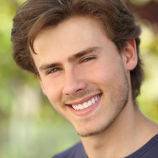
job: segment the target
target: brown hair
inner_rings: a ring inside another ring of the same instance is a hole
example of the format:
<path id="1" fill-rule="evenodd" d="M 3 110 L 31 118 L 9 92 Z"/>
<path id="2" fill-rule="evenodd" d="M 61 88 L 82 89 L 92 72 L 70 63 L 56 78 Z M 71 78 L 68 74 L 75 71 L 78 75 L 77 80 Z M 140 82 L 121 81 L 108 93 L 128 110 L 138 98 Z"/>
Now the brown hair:
<path id="1" fill-rule="evenodd" d="M 139 37 L 141 32 L 139 26 L 136 25 L 135 20 L 133 16 L 127 8 L 123 1 L 119 0 L 27 0 L 19 9 L 15 17 L 12 32 L 12 36 L 13 48 L 14 52 L 13 55 L 16 63 L 24 69 L 34 73 L 38 76 L 38 73 L 31 55 L 30 48 L 33 50 L 33 42 L 37 35 L 41 30 L 51 26 L 55 26 L 64 20 L 76 15 L 86 16 L 90 16 L 96 18 L 101 21 L 109 38 L 113 41 L 119 50 L 120 50 L 125 46 L 127 41 L 131 39 L 135 39 L 137 48 L 138 58 L 138 63 L 135 69 L 131 71 L 131 80 L 133 97 L 134 101 L 139 94 L 141 85 L 143 78 L 143 71 L 141 65 L 142 65 L 139 53 L 139 47 L 140 41 Z"/>

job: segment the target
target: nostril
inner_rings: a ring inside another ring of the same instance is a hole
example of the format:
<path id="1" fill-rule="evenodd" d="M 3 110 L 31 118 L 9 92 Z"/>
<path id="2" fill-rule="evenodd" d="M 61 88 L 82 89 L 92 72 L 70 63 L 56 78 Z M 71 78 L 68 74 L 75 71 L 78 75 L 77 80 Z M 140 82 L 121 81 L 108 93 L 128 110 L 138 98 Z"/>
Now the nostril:
<path id="1" fill-rule="evenodd" d="M 64 94 L 67 95 L 77 95 L 78 94 L 83 92 L 81 91 L 85 91 L 84 90 L 80 88 L 81 89 L 67 89 Z"/>
<path id="2" fill-rule="evenodd" d="M 85 82 L 80 80 L 81 81 L 74 79 L 70 81 L 69 79 L 69 82 L 65 82 L 64 89 L 63 90 L 63 94 L 68 95 L 73 95 L 78 93 L 82 93 L 80 92 L 85 91 L 86 87 L 86 83 Z"/>

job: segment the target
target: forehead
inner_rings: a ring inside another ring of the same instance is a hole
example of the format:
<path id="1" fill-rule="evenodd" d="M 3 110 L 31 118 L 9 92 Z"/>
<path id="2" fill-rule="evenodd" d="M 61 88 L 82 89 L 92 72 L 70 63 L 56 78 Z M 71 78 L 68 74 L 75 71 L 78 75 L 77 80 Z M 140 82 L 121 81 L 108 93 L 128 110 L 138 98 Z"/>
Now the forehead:
<path id="1" fill-rule="evenodd" d="M 54 27 L 50 27 L 40 32 L 35 39 L 34 44 L 34 49 L 37 54 L 36 56 L 46 56 L 50 58 L 50 56 L 48 56 L 48 52 L 55 60 L 55 57 L 58 57 L 57 54 L 60 54 L 60 58 L 65 57 L 65 55 L 71 55 L 75 53 L 85 49 L 89 47 L 96 47 L 100 44 L 104 42 L 104 43 L 109 41 L 101 23 L 94 18 L 90 17 L 83 17 L 76 16 L 78 17 L 72 17 L 62 22 L 56 26 Z"/>

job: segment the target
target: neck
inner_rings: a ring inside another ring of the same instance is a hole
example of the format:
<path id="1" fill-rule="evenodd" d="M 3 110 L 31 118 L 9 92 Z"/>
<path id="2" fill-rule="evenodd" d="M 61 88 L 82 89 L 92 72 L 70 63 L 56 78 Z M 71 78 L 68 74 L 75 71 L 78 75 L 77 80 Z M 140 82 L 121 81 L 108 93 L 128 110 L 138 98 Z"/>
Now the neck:
<path id="1" fill-rule="evenodd" d="M 112 125 L 108 127 L 105 131 L 99 134 L 94 136 L 80 138 L 83 144 L 87 154 L 89 158 L 119 158 L 127 156 L 135 151 L 142 146 L 153 136 L 158 132 L 157 126 L 146 118 L 145 118 L 143 114 L 139 111 L 138 106 L 134 105 L 131 104 L 133 103 L 128 103 L 124 109 L 120 114 L 118 118 L 114 121 Z"/>

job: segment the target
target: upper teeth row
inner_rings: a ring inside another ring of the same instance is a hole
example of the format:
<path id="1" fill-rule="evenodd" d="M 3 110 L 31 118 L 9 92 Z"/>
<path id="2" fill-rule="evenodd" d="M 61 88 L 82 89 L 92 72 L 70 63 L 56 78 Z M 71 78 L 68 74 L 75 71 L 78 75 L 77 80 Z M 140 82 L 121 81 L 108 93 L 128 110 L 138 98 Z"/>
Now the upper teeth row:
<path id="1" fill-rule="evenodd" d="M 98 101 L 99 97 L 97 96 L 94 97 L 87 101 L 81 104 L 76 104 L 71 106 L 76 110 L 82 110 L 94 104 Z"/>

